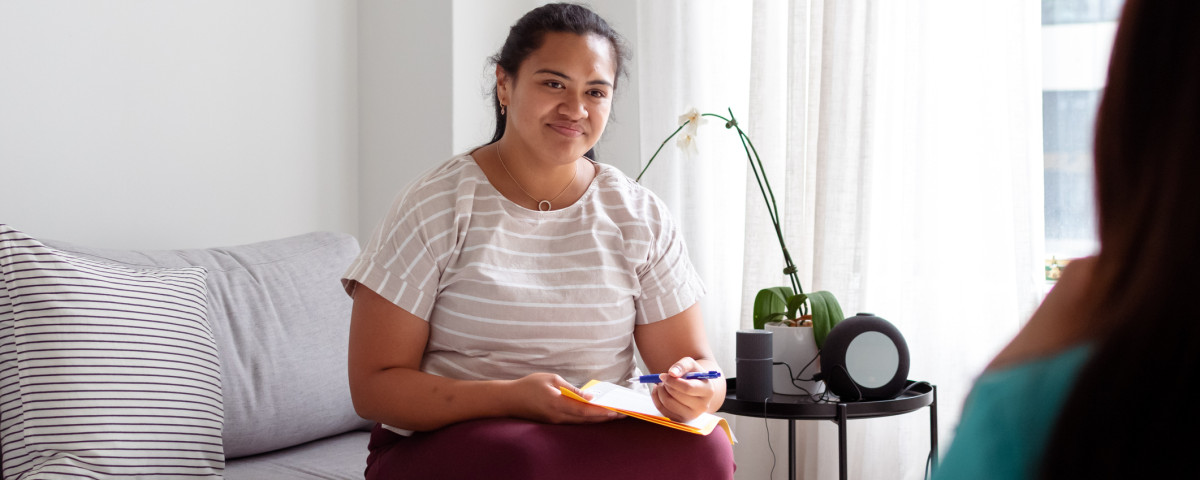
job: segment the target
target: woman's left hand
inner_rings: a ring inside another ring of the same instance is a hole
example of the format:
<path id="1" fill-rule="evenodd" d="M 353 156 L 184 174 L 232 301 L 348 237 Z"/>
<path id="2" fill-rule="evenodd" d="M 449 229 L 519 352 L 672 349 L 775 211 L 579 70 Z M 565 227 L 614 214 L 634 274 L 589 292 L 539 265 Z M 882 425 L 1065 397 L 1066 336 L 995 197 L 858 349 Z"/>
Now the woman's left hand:
<path id="1" fill-rule="evenodd" d="M 690 380 L 682 378 L 687 372 L 705 372 L 710 371 L 691 357 L 684 357 L 672 365 L 662 376 L 662 383 L 656 385 L 652 388 L 651 397 L 655 405 L 664 416 L 679 422 L 686 422 L 694 419 L 709 410 L 710 403 L 716 394 L 716 390 L 712 382 L 725 381 L 721 379 L 710 380 L 698 379 Z"/>

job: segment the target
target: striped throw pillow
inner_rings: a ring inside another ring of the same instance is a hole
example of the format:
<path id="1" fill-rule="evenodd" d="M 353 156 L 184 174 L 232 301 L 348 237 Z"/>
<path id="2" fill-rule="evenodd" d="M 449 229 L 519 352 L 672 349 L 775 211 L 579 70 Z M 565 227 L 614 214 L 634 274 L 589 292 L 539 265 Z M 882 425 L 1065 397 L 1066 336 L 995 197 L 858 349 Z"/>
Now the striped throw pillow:
<path id="1" fill-rule="evenodd" d="M 206 271 L 199 267 L 160 269 L 136 269 L 78 258 L 50 248 L 10 227 L 0 224 L 0 429 L 3 478 L 220 478 L 225 467 L 222 446 L 223 410 L 218 352 L 207 318 Z"/>

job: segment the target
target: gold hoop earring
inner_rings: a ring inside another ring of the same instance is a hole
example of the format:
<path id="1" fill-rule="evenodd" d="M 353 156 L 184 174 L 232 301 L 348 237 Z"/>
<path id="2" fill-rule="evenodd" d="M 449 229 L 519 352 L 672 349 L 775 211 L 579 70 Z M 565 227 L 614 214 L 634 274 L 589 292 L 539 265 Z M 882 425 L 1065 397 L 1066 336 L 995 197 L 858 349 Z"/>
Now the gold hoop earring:
<path id="1" fill-rule="evenodd" d="M 502 116 L 506 115 L 506 105 L 501 104 L 500 107 L 500 113 Z"/>

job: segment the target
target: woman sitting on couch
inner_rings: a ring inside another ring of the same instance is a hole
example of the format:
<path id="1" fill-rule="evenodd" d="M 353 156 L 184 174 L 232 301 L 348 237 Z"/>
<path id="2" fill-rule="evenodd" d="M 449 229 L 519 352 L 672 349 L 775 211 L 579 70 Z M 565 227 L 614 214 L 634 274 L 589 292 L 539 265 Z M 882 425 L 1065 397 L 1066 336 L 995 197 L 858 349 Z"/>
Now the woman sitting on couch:
<path id="1" fill-rule="evenodd" d="M 666 373 L 650 393 L 656 406 L 668 417 L 683 422 L 719 408 L 725 395 L 725 382 L 681 378 L 687 372 L 719 370 L 706 339 L 698 301 L 704 291 L 668 211 L 656 197 L 616 169 L 584 157 L 603 134 L 624 59 L 620 38 L 601 17 L 579 5 L 549 4 L 529 12 L 514 25 L 496 61 L 495 101 L 497 130 L 492 142 L 434 168 L 402 193 L 344 279 L 354 298 L 349 359 L 351 394 L 359 415 L 377 422 L 369 447 L 367 478 L 616 478 L 622 475 L 669 478 L 733 478 L 732 450 L 726 435 L 693 435 L 621 416 L 603 408 L 569 399 L 559 391 L 595 379 L 622 384 L 635 373 L 634 342 L 649 370 Z"/>

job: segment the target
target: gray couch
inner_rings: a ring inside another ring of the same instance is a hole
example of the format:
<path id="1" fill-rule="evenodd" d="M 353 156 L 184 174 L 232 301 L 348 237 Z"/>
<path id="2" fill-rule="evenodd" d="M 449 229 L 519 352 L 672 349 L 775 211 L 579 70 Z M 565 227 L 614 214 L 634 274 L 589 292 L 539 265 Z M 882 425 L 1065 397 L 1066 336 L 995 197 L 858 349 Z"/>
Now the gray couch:
<path id="1" fill-rule="evenodd" d="M 83 257 L 132 266 L 178 267 L 192 265 L 207 267 L 209 320 L 219 349 L 224 410 L 223 446 L 226 458 L 226 479 L 320 479 L 363 478 L 370 423 L 355 415 L 349 395 L 346 363 L 351 302 L 338 282 L 342 273 L 360 250 L 356 239 L 346 234 L 320 232 L 236 247 L 167 251 L 131 251 L 96 249 L 55 241 L 44 242 L 50 247 Z"/>

